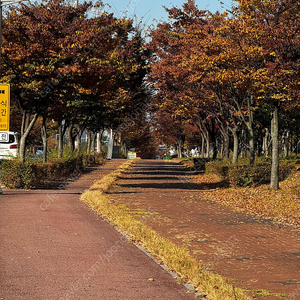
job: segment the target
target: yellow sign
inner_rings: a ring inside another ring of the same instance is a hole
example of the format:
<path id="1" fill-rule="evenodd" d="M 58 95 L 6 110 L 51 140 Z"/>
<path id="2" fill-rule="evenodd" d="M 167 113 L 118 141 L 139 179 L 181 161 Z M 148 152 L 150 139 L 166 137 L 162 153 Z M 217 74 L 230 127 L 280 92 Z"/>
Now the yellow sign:
<path id="1" fill-rule="evenodd" d="M 0 84 L 0 131 L 9 131 L 10 107 L 10 85 L 8 84 Z"/>
<path id="2" fill-rule="evenodd" d="M 128 159 L 135 159 L 136 157 L 136 152 L 128 152 Z"/>

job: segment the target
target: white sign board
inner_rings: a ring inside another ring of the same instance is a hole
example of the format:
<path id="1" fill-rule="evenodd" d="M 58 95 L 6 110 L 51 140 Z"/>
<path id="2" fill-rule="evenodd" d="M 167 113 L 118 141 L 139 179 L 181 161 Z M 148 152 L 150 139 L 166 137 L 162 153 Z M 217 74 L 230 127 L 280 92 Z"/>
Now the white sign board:
<path id="1" fill-rule="evenodd" d="M 9 136 L 8 132 L 0 132 L 0 142 L 9 142 Z"/>
<path id="2" fill-rule="evenodd" d="M 136 152 L 128 152 L 128 159 L 135 159 L 136 157 Z"/>

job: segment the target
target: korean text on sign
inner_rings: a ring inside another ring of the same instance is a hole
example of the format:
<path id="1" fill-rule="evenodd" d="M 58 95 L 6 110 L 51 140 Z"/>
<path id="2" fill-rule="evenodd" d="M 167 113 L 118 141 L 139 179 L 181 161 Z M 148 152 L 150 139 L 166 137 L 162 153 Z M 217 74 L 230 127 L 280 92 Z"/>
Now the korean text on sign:
<path id="1" fill-rule="evenodd" d="M 10 85 L 8 84 L 0 84 L 0 130 L 3 131 L 9 131 L 9 121 L 10 113 Z"/>

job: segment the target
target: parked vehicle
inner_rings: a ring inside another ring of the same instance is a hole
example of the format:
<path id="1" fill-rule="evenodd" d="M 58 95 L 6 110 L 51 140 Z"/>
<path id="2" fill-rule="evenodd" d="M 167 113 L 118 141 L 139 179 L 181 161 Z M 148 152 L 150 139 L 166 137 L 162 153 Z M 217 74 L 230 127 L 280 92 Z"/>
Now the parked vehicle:
<path id="1" fill-rule="evenodd" d="M 17 134 L 18 133 L 9 131 L 7 132 L 0 132 L 0 159 L 8 159 L 12 157 L 16 157 L 18 154 L 18 141 Z"/>
<path id="2" fill-rule="evenodd" d="M 39 146 L 38 145 L 37 150 L 35 154 L 38 156 L 43 156 L 44 151 L 43 150 L 43 146 Z"/>

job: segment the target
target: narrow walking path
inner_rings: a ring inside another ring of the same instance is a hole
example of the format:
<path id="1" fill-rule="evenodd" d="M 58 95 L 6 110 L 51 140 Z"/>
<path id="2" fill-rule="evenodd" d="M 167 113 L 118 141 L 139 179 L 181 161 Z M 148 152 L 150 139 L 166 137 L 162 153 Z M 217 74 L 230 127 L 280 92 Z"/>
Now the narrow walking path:
<path id="1" fill-rule="evenodd" d="M 157 160 L 142 160 L 135 164 L 130 173 L 123 176 L 112 196 L 115 203 L 127 204 L 129 208 L 138 212 L 144 212 L 141 220 L 163 236 L 167 237 L 177 244 L 189 248 L 192 254 L 202 261 L 209 270 L 235 280 L 235 285 L 250 290 L 265 289 L 275 294 L 261 298 L 265 300 L 289 299 L 287 294 L 297 294 L 293 300 L 300 299 L 300 235 L 299 230 L 275 225 L 270 221 L 255 218 L 240 212 L 236 212 L 220 204 L 208 201 L 201 197 L 201 190 L 211 188 L 191 182 L 190 173 L 180 165 L 172 162 Z M 252 295 L 258 295 L 258 292 L 253 292 Z"/>
<path id="2" fill-rule="evenodd" d="M 4 195 L 0 195 L 0 299 L 11 300 L 25 299 L 44 300 L 50 299 L 54 300 L 77 299 L 87 300 L 136 299 L 195 299 L 192 295 L 186 293 L 186 289 L 174 281 L 172 277 L 162 269 L 141 251 L 81 202 L 79 198 L 81 193 L 92 185 L 94 181 L 111 172 L 125 160 L 114 160 L 101 167 L 93 168 L 79 179 L 73 182 L 65 181 L 58 190 L 4 190 Z"/>

